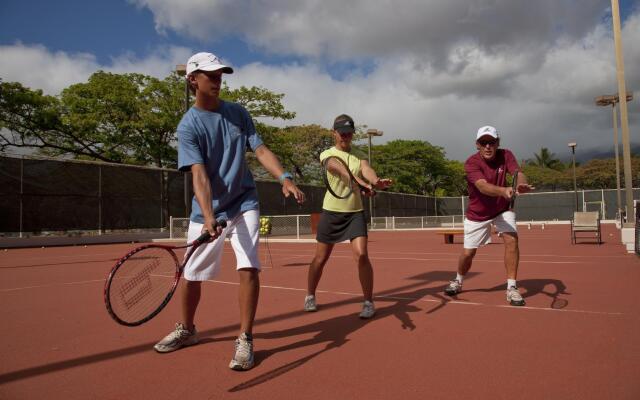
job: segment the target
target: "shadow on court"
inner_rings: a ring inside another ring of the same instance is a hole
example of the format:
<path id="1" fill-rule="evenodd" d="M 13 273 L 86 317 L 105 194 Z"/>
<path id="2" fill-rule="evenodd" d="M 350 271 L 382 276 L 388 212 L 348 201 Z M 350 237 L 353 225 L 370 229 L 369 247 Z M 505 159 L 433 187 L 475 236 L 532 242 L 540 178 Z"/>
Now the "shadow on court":
<path id="1" fill-rule="evenodd" d="M 229 392 L 236 392 L 265 383 L 303 365 L 317 356 L 332 349 L 340 347 L 349 341 L 348 336 L 365 325 L 367 321 L 359 320 L 354 313 L 314 322 L 313 323 L 284 330 L 271 332 L 257 335 L 258 338 L 273 339 L 315 333 L 312 338 L 272 349 L 257 351 L 255 355 L 257 364 L 272 355 L 285 351 L 326 343 L 324 348 L 311 354 L 267 372 L 231 388 Z M 421 309 L 412 303 L 431 299 L 438 304 L 427 311 L 427 314 L 433 313 L 445 307 L 451 298 L 442 293 L 452 276 L 452 271 L 429 271 L 406 279 L 419 282 L 404 286 L 376 293 L 375 298 L 377 304 L 389 304 L 377 309 L 375 320 L 392 316 L 401 321 L 401 329 L 414 330 L 416 326 L 410 314 L 421 311 Z M 519 286 L 525 290 L 524 297 L 531 297 L 542 294 L 552 298 L 551 308 L 560 309 L 568 306 L 568 301 L 558 297 L 562 295 L 569 295 L 563 282 L 555 279 L 530 279 L 518 281 Z M 348 300 L 319 306 L 319 312 L 348 303 L 359 303 L 359 301 Z M 505 285 L 501 284 L 490 288 L 470 290 L 465 292 L 492 292 L 505 290 Z M 482 272 L 469 272 L 465 279 L 471 279 Z M 553 289 L 549 291 L 545 290 L 549 285 Z"/>
<path id="2" fill-rule="evenodd" d="M 544 295 L 550 298 L 551 301 L 550 308 L 555 309 L 563 309 L 569 304 L 568 300 L 559 296 L 564 295 L 570 295 L 572 294 L 566 291 L 567 287 L 561 280 L 553 279 L 526 279 L 517 281 L 519 288 L 524 289 L 522 295 L 525 299 L 539 295 Z M 462 293 L 479 292 L 488 292 L 505 291 L 507 286 L 503 283 L 490 288 L 463 290 Z M 548 287 L 552 288 L 549 291 L 544 289 Z"/>
<path id="3" fill-rule="evenodd" d="M 257 334 L 256 338 L 269 339 L 278 339 L 302 335 L 316 334 L 311 338 L 271 349 L 256 351 L 255 356 L 257 365 L 270 356 L 286 351 L 325 343 L 324 348 L 311 354 L 262 374 L 229 389 L 230 393 L 247 389 L 267 382 L 303 365 L 317 356 L 332 349 L 338 348 L 348 342 L 351 334 L 366 325 L 370 321 L 359 319 L 356 312 L 327 319 L 320 319 L 324 310 L 347 304 L 360 305 L 360 300 L 348 300 L 326 304 L 319 303 L 317 316 L 320 320 L 304 325 L 278 331 Z M 377 304 L 389 304 L 379 309 L 378 307 L 374 320 L 395 316 L 401 323 L 401 328 L 407 330 L 413 330 L 417 327 L 409 314 L 422 311 L 412 303 L 431 297 L 439 304 L 426 312 L 432 313 L 444 307 L 449 299 L 442 294 L 452 275 L 452 271 L 433 271 L 407 278 L 413 283 L 404 286 L 375 293 L 375 300 Z M 480 274 L 476 272 L 467 276 L 474 276 Z"/>
<path id="4" fill-rule="evenodd" d="M 349 341 L 350 335 L 367 324 L 368 320 L 360 320 L 355 312 L 323 320 L 322 311 L 347 305 L 360 305 L 360 299 L 349 298 L 319 305 L 320 312 L 316 314 L 319 320 L 308 324 L 278 331 L 256 334 L 255 338 L 283 338 L 316 333 L 312 338 L 276 348 L 256 351 L 256 361 L 258 365 L 269 356 L 280 352 L 325 343 L 324 348 L 299 359 L 262 374 L 248 381 L 233 387 L 228 391 L 237 392 L 264 383 L 300 366 L 319 355 L 329 350 L 340 347 Z M 400 328 L 413 331 L 416 327 L 411 315 L 422 310 L 413 303 L 420 301 L 432 301 L 438 304 L 425 312 L 432 313 L 444 308 L 451 299 L 442 293 L 454 273 L 450 271 L 431 271 L 407 278 L 410 283 L 406 285 L 376 292 L 375 297 L 378 308 L 375 319 L 394 317 L 400 321 Z M 154 341 L 126 348 L 99 353 L 41 365 L 10 372 L 0 375 L 0 384 L 30 378 L 41 375 L 150 351 L 155 343 L 155 336 Z M 568 302 L 558 296 L 569 294 L 562 281 L 551 279 L 530 279 L 519 281 L 519 285 L 526 290 L 525 297 L 530 297 L 540 294 L 550 297 L 552 301 L 551 308 L 565 308 Z M 232 342 L 235 338 L 235 332 L 240 328 L 238 323 L 200 332 L 201 345 L 213 342 Z M 303 310 L 295 310 L 255 320 L 256 326 L 281 321 L 306 315 Z M 472 290 L 480 292 L 504 291 L 504 283 L 490 288 Z M 470 272 L 467 279 L 471 279 L 482 272 Z M 544 290 L 551 285 L 551 290 Z"/>
<path id="5" fill-rule="evenodd" d="M 71 359 L 24 369 L 7 373 L 0 375 L 0 384 L 4 384 L 12 381 L 16 381 L 54 372 L 101 362 L 104 361 L 129 356 L 133 354 L 152 351 L 152 347 L 156 342 L 152 342 L 130 347 Z M 218 338 L 213 339 L 211 338 L 205 340 L 209 342 L 230 341 L 235 340 L 235 336 L 232 337 Z"/>
<path id="6" fill-rule="evenodd" d="M 309 262 L 304 262 L 306 263 L 293 263 L 283 264 L 280 266 L 287 267 L 296 267 L 305 266 L 309 266 Z"/>

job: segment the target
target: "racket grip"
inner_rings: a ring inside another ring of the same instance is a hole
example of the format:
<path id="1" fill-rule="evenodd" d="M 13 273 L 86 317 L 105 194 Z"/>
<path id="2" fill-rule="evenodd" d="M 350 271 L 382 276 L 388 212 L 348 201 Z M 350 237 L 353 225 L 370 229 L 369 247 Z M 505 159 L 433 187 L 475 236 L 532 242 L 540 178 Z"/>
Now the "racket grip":
<path id="1" fill-rule="evenodd" d="M 201 243 L 209 241 L 211 238 L 211 234 L 207 231 L 203 233 L 193 242 Z M 214 228 L 216 228 L 219 226 L 223 228 L 223 229 L 227 227 L 227 221 L 223 219 L 219 219 L 221 220 L 216 220 L 216 224 L 215 222 Z"/>

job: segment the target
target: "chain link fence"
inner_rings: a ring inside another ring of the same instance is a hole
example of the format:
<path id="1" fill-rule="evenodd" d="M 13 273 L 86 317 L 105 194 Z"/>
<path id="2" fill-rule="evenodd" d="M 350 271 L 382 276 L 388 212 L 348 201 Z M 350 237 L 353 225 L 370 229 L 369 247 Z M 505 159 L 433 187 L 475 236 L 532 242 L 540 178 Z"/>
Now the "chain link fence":
<path id="1" fill-rule="evenodd" d="M 311 214 L 307 215 L 294 215 L 272 216 L 261 216 L 261 219 L 267 218 L 269 226 L 268 235 L 272 236 L 287 237 L 299 239 L 306 235 L 312 234 Z M 189 218 L 174 218 L 172 217 L 170 221 L 170 239 L 186 239 L 188 234 Z"/>
<path id="2" fill-rule="evenodd" d="M 74 233 L 88 235 L 122 232 L 163 232 L 174 229 L 172 219 L 189 218 L 193 193 L 190 175 L 175 170 L 91 162 L 0 156 L 0 235 L 10 237 L 29 235 L 49 235 Z M 435 197 L 386 192 L 381 192 L 369 202 L 365 200 L 365 214 L 374 229 L 386 229 L 390 226 L 413 228 L 459 224 L 468 202 L 467 197 Z M 576 207 L 581 211 L 599 211 L 602 219 L 613 220 L 619 218 L 615 189 L 533 193 L 520 196 L 515 203 L 519 221 L 539 221 L 570 220 Z M 309 215 L 321 212 L 325 189 L 319 186 L 300 185 L 308 200 L 300 206 L 292 197 L 284 198 L 279 182 L 273 181 L 256 181 L 261 215 L 273 217 L 272 231 L 280 235 L 302 235 L 311 233 L 311 221 Z M 633 197 L 638 200 L 640 192 L 635 188 Z M 625 210 L 624 195 L 620 209 Z M 446 217 L 453 217 L 450 223 Z"/>
<path id="3" fill-rule="evenodd" d="M 417 229 L 440 228 L 462 228 L 464 221 L 464 215 L 452 215 L 450 216 L 431 216 L 409 217 L 375 217 L 371 219 L 370 229 L 387 229 L 391 230 L 406 229 Z"/>

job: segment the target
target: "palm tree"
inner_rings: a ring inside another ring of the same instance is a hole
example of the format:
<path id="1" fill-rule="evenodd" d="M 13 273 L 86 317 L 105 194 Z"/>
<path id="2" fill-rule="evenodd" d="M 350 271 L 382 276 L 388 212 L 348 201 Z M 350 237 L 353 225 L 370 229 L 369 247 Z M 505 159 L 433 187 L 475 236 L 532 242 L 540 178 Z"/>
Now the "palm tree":
<path id="1" fill-rule="evenodd" d="M 538 166 L 544 168 L 557 169 L 563 165 L 560 160 L 555 157 L 555 153 L 549 152 L 548 148 L 541 148 L 539 153 L 534 153 L 535 159 L 530 159 L 529 164 Z"/>

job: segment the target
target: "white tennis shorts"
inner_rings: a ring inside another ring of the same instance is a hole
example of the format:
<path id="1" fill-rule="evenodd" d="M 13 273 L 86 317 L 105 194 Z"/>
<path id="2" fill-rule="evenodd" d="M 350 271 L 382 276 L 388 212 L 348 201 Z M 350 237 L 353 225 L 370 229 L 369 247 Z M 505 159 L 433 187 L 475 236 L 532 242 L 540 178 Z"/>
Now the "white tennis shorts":
<path id="1" fill-rule="evenodd" d="M 490 220 L 478 222 L 469 220 L 465 218 L 464 223 L 464 249 L 475 249 L 481 246 L 491 243 L 491 228 L 492 224 L 495 225 L 498 233 L 517 233 L 515 213 L 512 211 L 506 211 Z"/>
<path id="2" fill-rule="evenodd" d="M 197 248 L 185 267 L 183 275 L 186 280 L 193 281 L 202 281 L 215 278 L 219 272 L 221 265 L 225 238 L 229 238 L 236 257 L 236 269 L 254 269 L 261 270 L 258 254 L 259 230 L 259 210 L 250 210 L 236 216 L 231 221 L 227 221 L 227 226 L 219 237 L 211 243 L 204 244 Z M 191 242 L 201 235 L 203 224 L 190 221 L 187 241 Z"/>

